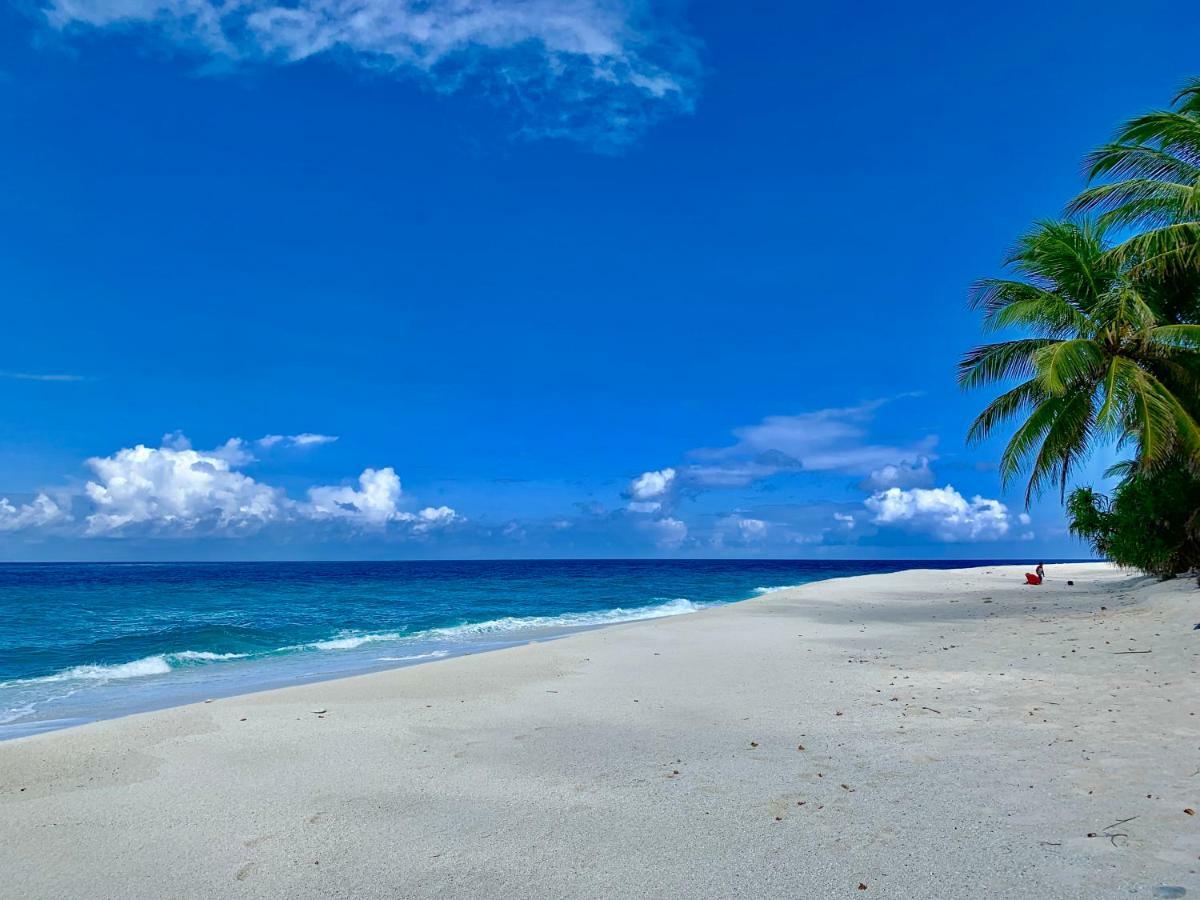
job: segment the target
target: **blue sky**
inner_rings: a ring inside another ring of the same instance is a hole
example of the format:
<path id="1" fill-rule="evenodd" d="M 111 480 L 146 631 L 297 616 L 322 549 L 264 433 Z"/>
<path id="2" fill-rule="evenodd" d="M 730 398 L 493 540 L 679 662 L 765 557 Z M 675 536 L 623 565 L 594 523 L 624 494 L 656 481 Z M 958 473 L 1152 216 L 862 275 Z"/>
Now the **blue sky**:
<path id="1" fill-rule="evenodd" d="M 1005 250 L 1033 219 L 1055 215 L 1080 185 L 1080 159 L 1125 117 L 1162 104 L 1197 69 L 1195 11 L 1184 5 L 1024 4 L 853 7 L 586 0 L 364 1 L 353 8 L 327 0 L 210 4 L 209 0 L 38 0 L 0 7 L 0 280 L 6 324 L 0 393 L 0 558 L 30 559 L 556 556 L 1018 557 L 1080 555 L 1053 497 L 1024 514 L 1021 485 L 1003 491 L 994 467 L 999 445 L 965 448 L 963 434 L 986 396 L 959 394 L 954 362 L 980 335 L 964 297 L 972 279 L 996 273 Z"/>

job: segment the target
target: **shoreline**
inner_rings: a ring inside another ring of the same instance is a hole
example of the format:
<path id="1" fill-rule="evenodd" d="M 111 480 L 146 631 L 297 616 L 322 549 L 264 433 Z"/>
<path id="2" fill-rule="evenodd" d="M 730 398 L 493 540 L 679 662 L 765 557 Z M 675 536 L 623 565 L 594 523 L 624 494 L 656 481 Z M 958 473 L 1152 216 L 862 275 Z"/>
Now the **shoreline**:
<path id="1" fill-rule="evenodd" d="M 210 700 L 359 675 L 564 636 L 620 622 L 662 617 L 752 599 L 770 591 L 799 587 L 814 581 L 876 571 L 959 568 L 1012 563 L 986 559 L 958 561 L 931 560 L 822 562 L 755 561 L 749 567 L 763 569 L 733 585 L 691 570 L 689 563 L 672 578 L 659 575 L 658 584 L 630 583 L 607 598 L 615 607 L 581 605 L 563 596 L 556 607 L 535 601 L 522 612 L 484 611 L 499 618 L 480 617 L 465 607 L 462 618 L 421 623 L 421 608 L 382 618 L 373 628 L 362 624 L 339 629 L 332 620 L 325 633 L 278 634 L 274 647 L 189 637 L 182 643 L 168 639 L 144 644 L 136 656 L 90 655 L 85 634 L 60 633 L 61 643 L 80 642 L 80 653 L 50 669 L 0 678 L 0 742 L 81 725 Z M 284 591 L 293 589 L 293 564 L 278 563 Z M 703 560 L 703 565 L 730 581 L 727 564 Z M 86 580 L 94 566 L 70 564 L 76 581 Z M 420 571 L 439 564 L 396 563 L 395 568 Z M 496 564 L 484 561 L 477 564 L 485 584 Z M 589 574 L 590 584 L 579 587 L 593 591 L 608 579 Z M 314 566 L 337 573 L 344 564 L 331 563 Z M 54 652 L 32 635 L 33 648 Z M 253 573 L 264 564 L 246 562 L 243 567 Z M 164 569 L 162 564 L 136 564 L 134 568 Z M 409 613 L 421 624 L 409 626 Z M 633 561 L 651 568 L 662 564 Z M 229 564 L 211 563 L 224 572 Z M 135 580 L 130 590 L 146 587 Z M 122 633 L 122 640 L 135 635 L 136 631 Z M 68 605 L 79 600 L 67 594 Z"/>
<path id="2" fill-rule="evenodd" d="M 1021 566 L 918 570 L 826 580 L 684 615 L 620 623 L 508 648 L 128 716 L 0 742 L 0 843 L 11 851 L 10 884 L 21 896 L 148 896 L 219 893 L 241 896 L 429 896 L 641 896 L 668 891 L 706 896 L 855 893 L 859 881 L 882 896 L 972 896 L 986 883 L 988 896 L 1115 897 L 1167 883 L 1198 891 L 1199 823 L 1181 810 L 1197 807 L 1200 767 L 1194 584 L 1136 579 L 1099 562 L 1053 566 L 1046 586 L 1023 589 Z M 1130 815 L 1121 837 L 1087 838 Z"/>
<path id="3" fill-rule="evenodd" d="M 415 654 L 408 658 L 378 658 L 375 665 L 365 664 L 348 671 L 328 666 L 322 671 L 286 675 L 281 673 L 254 683 L 254 688 L 236 684 L 226 689 L 207 686 L 205 691 L 191 691 L 197 699 L 164 698 L 159 702 L 148 702 L 143 706 L 130 706 L 127 710 L 104 716 L 36 720 L 29 723 L 0 723 L 0 744 L 44 734 L 174 709 L 299 687 L 368 676 L 438 663 L 462 657 L 496 652 L 524 645 L 544 643 L 599 629 L 616 627 L 684 615 L 693 615 L 714 607 L 704 606 L 685 613 L 666 613 L 650 617 L 594 624 L 527 629 L 530 636 L 515 636 L 510 638 L 480 639 L 474 644 L 464 644 L 456 649 Z M 25 733 L 15 733 L 21 728 L 30 729 Z M 747 601 L 729 601 L 733 604 Z M 12 727 L 14 733 L 5 733 Z M 327 663 L 337 660 L 322 660 Z"/>

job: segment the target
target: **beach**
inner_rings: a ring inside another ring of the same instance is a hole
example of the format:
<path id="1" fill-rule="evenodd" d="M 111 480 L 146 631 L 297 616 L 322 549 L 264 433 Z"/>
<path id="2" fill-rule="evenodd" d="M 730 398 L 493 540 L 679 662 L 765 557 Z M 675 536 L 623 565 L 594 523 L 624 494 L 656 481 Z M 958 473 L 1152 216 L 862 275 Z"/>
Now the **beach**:
<path id="1" fill-rule="evenodd" d="M 1024 567 L 923 570 L 829 580 L 687 615 L 616 625 L 552 640 L 366 675 L 214 700 L 0 743 L 0 895 L 7 897 L 427 897 L 876 896 L 901 898 L 1182 896 L 1200 893 L 1200 786 L 1197 591 L 1194 579 L 1158 583 L 1097 563 L 1051 566 L 1044 586 L 1023 586 Z"/>

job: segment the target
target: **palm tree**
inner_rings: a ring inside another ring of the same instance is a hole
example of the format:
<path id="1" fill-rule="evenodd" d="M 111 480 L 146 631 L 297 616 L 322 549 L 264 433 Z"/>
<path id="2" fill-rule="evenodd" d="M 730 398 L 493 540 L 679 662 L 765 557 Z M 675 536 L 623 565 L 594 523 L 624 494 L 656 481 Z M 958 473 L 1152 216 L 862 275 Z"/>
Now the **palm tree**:
<path id="1" fill-rule="evenodd" d="M 1163 322 L 1151 292 L 1144 292 L 1106 242 L 1103 222 L 1041 222 L 1019 242 L 1007 261 L 1016 278 L 981 280 L 972 290 L 972 306 L 983 311 L 987 329 L 1022 328 L 1031 336 L 980 346 L 965 355 L 959 366 L 959 385 L 968 389 L 1018 378 L 1022 381 L 993 400 L 972 424 L 967 440 L 980 442 L 1004 422 L 1024 418 L 1002 454 L 1000 470 L 1006 484 L 1024 469 L 1030 472 L 1025 503 L 1053 483 L 1064 493 L 1069 475 L 1100 441 L 1113 440 L 1136 443 L 1140 465 L 1150 472 L 1173 458 L 1200 467 L 1200 429 L 1191 399 L 1200 396 L 1200 325 Z"/>
<path id="2" fill-rule="evenodd" d="M 1172 109 L 1155 111 L 1130 120 L 1119 129 L 1113 141 L 1090 154 L 1084 164 L 1090 182 L 1101 181 L 1086 190 L 1067 207 L 1070 215 L 1101 213 L 1099 221 L 1104 226 L 1126 228 L 1138 232 L 1115 247 L 1113 252 L 1136 276 L 1154 272 L 1161 281 L 1166 276 L 1167 297 L 1162 298 L 1164 309 L 1176 321 L 1200 322 L 1200 78 L 1191 80 L 1174 98 Z"/>

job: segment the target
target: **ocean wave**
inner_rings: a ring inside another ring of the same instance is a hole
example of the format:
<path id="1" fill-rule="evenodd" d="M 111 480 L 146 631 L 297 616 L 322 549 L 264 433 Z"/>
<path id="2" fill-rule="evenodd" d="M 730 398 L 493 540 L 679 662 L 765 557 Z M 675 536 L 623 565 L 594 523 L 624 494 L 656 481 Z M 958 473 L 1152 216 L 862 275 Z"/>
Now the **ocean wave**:
<path id="1" fill-rule="evenodd" d="M 366 643 L 376 643 L 380 641 L 399 641 L 408 636 L 401 631 L 384 631 L 377 634 L 343 634 L 337 637 L 332 637 L 327 641 L 314 641 L 310 643 L 297 644 L 293 647 L 283 647 L 287 650 L 296 649 L 333 650 L 352 650 Z"/>
<path id="2" fill-rule="evenodd" d="M 35 712 L 37 708 L 35 704 L 31 703 L 19 707 L 15 707 L 7 710 L 0 710 L 0 725 L 6 725 L 10 723 L 15 722 Z"/>
<path id="3" fill-rule="evenodd" d="M 474 623 L 431 629 L 424 635 L 447 638 L 553 628 L 578 628 L 664 617 L 695 612 L 704 607 L 685 598 L 676 598 L 656 605 L 642 607 L 620 608 L 591 612 L 567 613 L 555 616 L 506 617 Z"/>
<path id="4" fill-rule="evenodd" d="M 189 663 L 200 663 L 245 658 L 249 654 L 233 653 L 218 653 L 191 650 L 172 653 L 157 654 L 124 663 L 77 665 L 46 676 L 14 680 L 0 683 L 0 688 L 20 685 L 43 684 L 70 681 L 103 681 L 120 680 L 167 674 L 173 669 Z"/>
<path id="5" fill-rule="evenodd" d="M 380 642 L 413 644 L 423 641 L 450 642 L 536 631 L 583 628 L 691 613 L 704 607 L 685 598 L 674 598 L 654 605 L 587 612 L 575 612 L 552 616 L 511 616 L 434 628 L 416 632 L 391 631 L 383 632 L 343 632 L 323 640 L 287 646 L 259 653 L 222 653 L 194 650 L 155 654 L 124 663 L 77 665 L 46 676 L 0 682 L 0 688 L 60 682 L 105 682 L 165 675 L 176 669 L 218 662 L 298 651 L 345 651 Z M 402 661 L 448 655 L 447 649 L 411 655 L 379 657 L 382 661 Z"/>
<path id="6" fill-rule="evenodd" d="M 457 625 L 437 627 L 415 632 L 342 632 L 328 639 L 280 648 L 280 652 L 291 650 L 343 651 L 356 649 L 366 644 L 380 642 L 417 642 L 423 640 L 450 640 L 535 630 L 591 627 L 695 612 L 704 607 L 685 598 L 674 598 L 654 605 L 628 608 L 616 608 L 592 612 L 565 613 L 553 616 L 511 616 L 477 622 L 468 622 Z M 395 659 L 407 659 L 412 657 L 399 657 Z"/>

